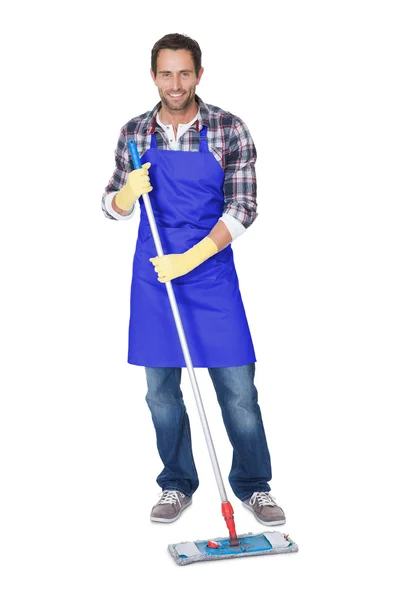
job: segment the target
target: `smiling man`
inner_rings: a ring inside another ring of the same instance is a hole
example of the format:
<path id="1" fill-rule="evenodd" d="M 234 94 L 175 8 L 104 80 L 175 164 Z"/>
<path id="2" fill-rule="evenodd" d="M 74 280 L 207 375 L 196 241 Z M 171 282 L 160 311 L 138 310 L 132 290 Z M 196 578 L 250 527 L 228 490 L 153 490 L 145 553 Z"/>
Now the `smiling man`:
<path id="1" fill-rule="evenodd" d="M 162 104 L 160 111 L 161 120 L 164 112 L 166 117 L 171 111 L 179 111 L 179 121 L 183 116 L 189 118 L 194 111 L 197 115 L 198 108 L 195 99 L 195 93 L 196 87 L 200 82 L 203 71 L 203 67 L 196 74 L 191 54 L 185 50 L 174 50 L 164 49 L 159 52 L 157 60 L 159 67 L 155 66 L 155 71 L 151 70 L 151 75 L 154 82 L 158 88 Z"/>
<path id="2" fill-rule="evenodd" d="M 148 390 L 146 396 L 156 433 L 158 451 L 164 466 L 156 481 L 162 489 L 161 499 L 151 510 L 151 520 L 166 523 L 175 521 L 190 503 L 199 483 L 192 451 L 189 421 L 181 391 L 181 372 L 185 363 L 164 283 L 174 280 L 174 290 L 194 368 L 207 367 L 213 383 L 227 433 L 233 448 L 233 458 L 229 481 L 234 493 L 261 523 L 268 525 L 285 524 L 285 514 L 270 494 L 271 462 L 254 381 L 256 357 L 239 287 L 233 256 L 232 242 L 249 228 L 257 216 L 255 161 L 256 151 L 248 129 L 240 118 L 218 107 L 204 103 L 195 93 L 203 74 L 200 47 L 195 40 L 181 34 L 168 34 L 154 44 L 151 55 L 151 75 L 161 100 L 152 110 L 132 119 L 122 127 L 115 154 L 116 167 L 103 195 L 102 206 L 105 216 L 115 220 L 131 219 L 139 198 L 140 220 L 133 265 L 129 333 L 128 363 L 145 367 Z M 145 208 L 141 196 L 144 192 L 149 194 L 165 256 L 157 257 Z M 144 166 L 133 172 L 127 144 L 130 139 L 136 142 Z"/>

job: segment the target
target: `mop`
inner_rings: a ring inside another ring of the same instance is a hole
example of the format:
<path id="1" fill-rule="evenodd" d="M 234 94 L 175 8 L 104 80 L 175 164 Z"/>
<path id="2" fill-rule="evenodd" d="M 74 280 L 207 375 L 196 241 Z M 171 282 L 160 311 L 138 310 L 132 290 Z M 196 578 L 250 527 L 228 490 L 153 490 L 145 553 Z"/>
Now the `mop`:
<path id="1" fill-rule="evenodd" d="M 188 541 L 168 545 L 168 550 L 177 564 L 181 566 L 196 562 L 260 555 L 295 552 L 299 549 L 296 543 L 287 535 L 278 531 L 266 531 L 259 534 L 250 533 L 238 535 L 236 531 L 233 508 L 228 500 L 200 393 L 175 296 L 171 282 L 166 282 L 165 284 L 186 365 L 198 410 L 221 500 L 221 509 L 229 533 L 229 537 L 210 538 L 206 540 Z M 142 196 L 155 245 L 158 257 L 164 255 L 157 227 L 148 194 L 143 194 Z M 134 169 L 142 168 L 141 162 L 135 141 L 128 141 L 128 146 Z"/>

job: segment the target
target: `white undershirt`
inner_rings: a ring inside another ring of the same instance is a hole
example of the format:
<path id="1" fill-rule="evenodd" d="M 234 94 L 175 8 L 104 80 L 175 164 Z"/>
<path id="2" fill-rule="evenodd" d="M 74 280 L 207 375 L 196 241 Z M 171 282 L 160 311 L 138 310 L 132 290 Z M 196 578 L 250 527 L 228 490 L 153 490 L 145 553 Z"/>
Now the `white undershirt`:
<path id="1" fill-rule="evenodd" d="M 177 148 L 179 138 L 194 124 L 199 117 L 199 112 L 190 123 L 183 124 L 178 124 L 177 135 L 175 139 L 174 129 L 172 124 L 166 125 L 162 123 L 159 117 L 159 113 L 157 113 L 156 118 L 157 123 L 162 127 L 168 138 L 168 143 L 172 150 L 176 150 Z"/>
<path id="2" fill-rule="evenodd" d="M 157 123 L 161 126 L 167 136 L 169 145 L 172 150 L 177 150 L 178 140 L 193 124 L 199 117 L 199 112 L 190 123 L 178 124 L 177 135 L 175 139 L 174 129 L 172 124 L 166 125 L 160 121 L 158 112 L 156 118 Z M 219 220 L 223 221 L 229 231 L 233 241 L 238 237 L 245 232 L 245 228 L 242 223 L 235 218 L 228 214 L 223 214 Z M 105 198 L 105 202 L 106 210 L 114 217 L 119 220 L 127 220 L 133 217 L 137 203 L 135 203 L 133 210 L 129 215 L 123 216 L 116 212 L 112 207 L 112 201 L 114 197 L 118 192 L 109 192 Z"/>

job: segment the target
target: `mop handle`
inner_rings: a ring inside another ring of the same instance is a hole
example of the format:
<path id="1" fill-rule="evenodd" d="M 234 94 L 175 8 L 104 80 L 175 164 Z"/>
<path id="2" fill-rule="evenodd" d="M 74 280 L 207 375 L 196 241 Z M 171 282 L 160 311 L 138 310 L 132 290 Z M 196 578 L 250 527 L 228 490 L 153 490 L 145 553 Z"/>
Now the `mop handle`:
<path id="1" fill-rule="evenodd" d="M 222 503 L 227 503 L 227 497 L 209 427 L 193 367 L 192 362 L 180 316 L 173 289 L 171 282 L 166 282 L 166 287 L 176 326 L 185 361 L 194 394 L 204 433 Z M 162 247 L 149 196 L 146 192 L 142 196 L 158 256 L 165 256 Z M 128 146 L 131 156 L 134 169 L 138 169 L 142 166 L 135 141 L 128 141 Z"/>

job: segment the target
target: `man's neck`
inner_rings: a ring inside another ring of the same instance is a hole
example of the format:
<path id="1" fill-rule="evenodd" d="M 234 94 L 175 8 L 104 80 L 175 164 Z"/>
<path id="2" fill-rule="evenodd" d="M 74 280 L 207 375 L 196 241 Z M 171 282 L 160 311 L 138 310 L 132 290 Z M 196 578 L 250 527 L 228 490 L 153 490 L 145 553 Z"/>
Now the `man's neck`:
<path id="1" fill-rule="evenodd" d="M 160 109 L 158 115 L 161 122 L 165 125 L 172 125 L 176 136 L 179 123 L 180 124 L 185 124 L 191 122 L 196 116 L 198 112 L 199 108 L 197 103 L 194 99 L 191 104 L 182 111 L 170 111 L 163 103 Z"/>

